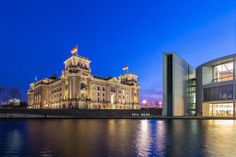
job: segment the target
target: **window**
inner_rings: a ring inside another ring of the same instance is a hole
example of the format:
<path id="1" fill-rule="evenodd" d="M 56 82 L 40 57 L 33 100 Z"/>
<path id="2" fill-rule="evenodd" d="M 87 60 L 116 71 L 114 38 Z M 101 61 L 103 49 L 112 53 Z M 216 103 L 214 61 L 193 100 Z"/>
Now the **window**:
<path id="1" fill-rule="evenodd" d="M 81 83 L 80 85 L 80 89 L 85 89 L 87 87 L 85 83 Z"/>
<path id="2" fill-rule="evenodd" d="M 226 63 L 214 66 L 213 69 L 214 76 L 212 77 L 214 78 L 213 81 L 214 82 L 221 82 L 226 81 L 233 80 L 233 62 L 228 62 Z"/>
<path id="3" fill-rule="evenodd" d="M 210 115 L 215 116 L 233 116 L 233 103 L 221 103 L 219 104 L 210 104 L 209 111 Z"/>
<path id="4" fill-rule="evenodd" d="M 231 85 L 225 85 L 227 86 L 222 86 L 209 88 L 205 88 L 204 91 L 204 101 L 218 100 L 222 100 L 233 99 L 233 86 Z"/>
<path id="5" fill-rule="evenodd" d="M 116 91 L 115 87 L 111 87 L 111 92 L 116 92 Z"/>
<path id="6" fill-rule="evenodd" d="M 85 100 L 85 95 L 86 94 L 82 93 L 81 93 L 80 97 L 81 95 L 81 100 Z"/>
<path id="7" fill-rule="evenodd" d="M 115 100 L 115 95 L 113 93 L 111 96 L 111 104 L 114 104 Z"/>

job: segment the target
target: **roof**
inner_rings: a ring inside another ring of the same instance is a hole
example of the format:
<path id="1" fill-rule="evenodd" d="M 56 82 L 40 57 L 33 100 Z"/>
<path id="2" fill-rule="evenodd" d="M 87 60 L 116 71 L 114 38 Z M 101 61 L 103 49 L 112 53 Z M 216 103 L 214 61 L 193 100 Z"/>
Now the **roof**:
<path id="1" fill-rule="evenodd" d="M 80 58 L 90 61 L 92 61 L 88 58 L 84 57 L 77 54 L 73 55 L 72 55 L 67 59 L 66 60 L 66 61 L 73 57 L 77 57 Z"/>
<path id="2" fill-rule="evenodd" d="M 235 56 L 236 58 L 236 54 L 232 54 L 230 55 L 225 56 L 218 58 L 217 58 L 213 60 L 207 61 L 209 62 L 204 63 L 197 67 L 198 68 L 202 68 L 200 67 L 211 65 L 215 65 L 229 61 L 232 61 Z"/>
<path id="3" fill-rule="evenodd" d="M 99 76 L 92 76 L 95 78 L 105 80 L 109 80 L 113 78 L 113 77 L 108 76 L 110 77 L 104 77 L 106 78 Z"/>
<path id="4" fill-rule="evenodd" d="M 129 74 L 138 76 L 136 74 L 132 73 L 126 73 L 119 76 L 121 76 L 129 75 Z"/>

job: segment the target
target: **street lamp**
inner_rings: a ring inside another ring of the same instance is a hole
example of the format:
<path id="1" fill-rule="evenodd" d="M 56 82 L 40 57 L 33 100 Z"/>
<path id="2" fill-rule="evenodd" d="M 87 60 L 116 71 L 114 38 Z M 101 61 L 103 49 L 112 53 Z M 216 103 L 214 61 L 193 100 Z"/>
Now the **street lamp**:
<path id="1" fill-rule="evenodd" d="M 147 100 L 143 100 L 142 103 L 142 104 L 146 105 L 147 104 Z"/>

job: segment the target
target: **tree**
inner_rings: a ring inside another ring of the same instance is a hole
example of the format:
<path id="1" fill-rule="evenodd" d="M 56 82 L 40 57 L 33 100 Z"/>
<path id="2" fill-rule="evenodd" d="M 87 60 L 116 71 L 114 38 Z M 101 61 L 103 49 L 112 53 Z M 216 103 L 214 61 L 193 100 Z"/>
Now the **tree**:
<path id="1" fill-rule="evenodd" d="M 22 96 L 21 92 L 20 92 L 19 88 L 17 88 L 13 87 L 15 88 L 10 88 L 9 91 L 9 96 L 12 100 L 12 98 L 19 99 L 21 100 Z"/>
<path id="2" fill-rule="evenodd" d="M 3 104 L 4 103 L 9 99 L 8 90 L 6 87 L 0 87 L 0 103 Z"/>
<path id="3" fill-rule="evenodd" d="M 15 88 L 12 88 L 0 87 L 0 105 L 4 103 L 8 102 L 8 100 L 13 99 L 20 99 L 20 100 L 22 99 L 22 95 L 19 89 L 20 88 L 13 87 Z"/>

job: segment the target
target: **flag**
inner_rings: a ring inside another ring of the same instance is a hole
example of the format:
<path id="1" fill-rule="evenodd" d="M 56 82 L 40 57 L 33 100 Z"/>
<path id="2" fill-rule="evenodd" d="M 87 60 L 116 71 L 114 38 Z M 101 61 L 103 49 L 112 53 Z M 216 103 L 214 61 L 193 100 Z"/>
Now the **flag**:
<path id="1" fill-rule="evenodd" d="M 77 53 L 78 52 L 78 48 L 76 47 L 72 49 L 71 52 L 73 54 Z"/>
<path id="2" fill-rule="evenodd" d="M 122 71 L 128 70 L 128 66 L 124 66 L 122 70 L 124 70 Z"/>

